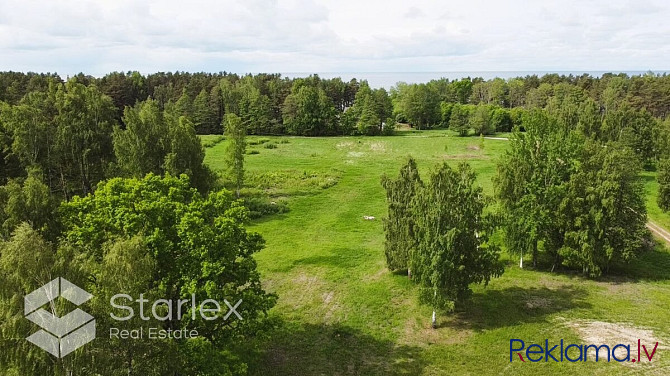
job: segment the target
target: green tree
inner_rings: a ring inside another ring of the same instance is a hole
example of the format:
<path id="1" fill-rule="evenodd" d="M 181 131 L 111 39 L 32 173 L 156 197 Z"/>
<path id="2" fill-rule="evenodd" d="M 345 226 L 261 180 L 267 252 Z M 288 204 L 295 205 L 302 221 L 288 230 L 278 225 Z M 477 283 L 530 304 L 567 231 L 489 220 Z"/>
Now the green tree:
<path id="1" fill-rule="evenodd" d="M 469 128 L 474 129 L 476 135 L 487 135 L 492 134 L 496 131 L 491 121 L 491 111 L 488 105 L 478 105 L 471 114 L 469 118 Z"/>
<path id="2" fill-rule="evenodd" d="M 469 121 L 470 115 L 470 109 L 466 105 L 454 104 L 451 110 L 450 118 L 449 123 L 449 129 L 458 132 L 460 136 L 467 136 L 470 130 L 470 125 Z"/>
<path id="3" fill-rule="evenodd" d="M 657 201 L 658 206 L 664 211 L 670 211 L 670 160 L 668 157 L 664 157 L 658 164 L 658 172 L 657 179 L 659 186 Z"/>
<path id="4" fill-rule="evenodd" d="M 533 264 L 537 265 L 539 254 L 538 244 L 545 239 L 545 250 L 554 260 L 554 266 L 560 264 L 558 250 L 561 246 L 562 235 L 558 225 L 559 220 L 555 217 L 564 193 L 564 184 L 568 181 L 577 159 L 578 143 L 583 141 L 541 110 L 535 110 L 524 115 L 523 126 L 525 132 L 516 131 L 510 138 L 510 147 L 497 165 L 498 172 L 495 178 L 496 192 L 501 204 L 505 224 L 504 229 L 506 242 L 510 251 L 520 255 L 529 254 L 533 255 Z"/>
<path id="5" fill-rule="evenodd" d="M 160 174 L 169 173 L 176 176 L 183 173 L 190 176 L 194 185 L 203 192 L 211 187 L 215 178 L 211 170 L 204 163 L 204 150 L 192 124 L 186 117 L 177 115 L 169 110 L 160 111 L 158 103 L 150 99 L 137 105 L 133 108 L 126 108 L 123 119 L 126 129 L 116 128 L 114 132 L 114 148 L 119 168 L 124 176 L 141 177 L 148 173 Z"/>
<path id="6" fill-rule="evenodd" d="M 9 375 L 41 375 L 48 374 L 65 376 L 63 360 L 55 360 L 47 353 L 24 339 L 35 332 L 35 325 L 24 318 L 24 297 L 29 293 L 49 282 L 58 276 L 53 269 L 56 260 L 54 251 L 50 243 L 43 239 L 38 232 L 34 230 L 26 223 L 21 223 L 14 231 L 11 238 L 5 242 L 0 242 L 0 304 L 1 309 L 0 332 L 3 338 L 0 342 L 0 371 Z M 57 309 L 53 305 L 50 309 Z"/>
<path id="7" fill-rule="evenodd" d="M 511 139 L 511 146 L 498 165 L 498 174 L 495 180 L 505 222 L 505 237 L 509 250 L 522 254 L 533 253 L 534 265 L 542 249 L 552 261 L 554 268 L 560 265 L 580 268 L 586 276 L 596 277 L 606 272 L 613 263 L 630 261 L 643 249 L 646 215 L 639 174 L 639 160 L 630 148 L 622 142 L 603 142 L 584 135 L 579 127 L 557 119 L 538 109 L 524 117 L 525 133 L 516 132 Z"/>
<path id="8" fill-rule="evenodd" d="M 412 208 L 413 201 L 422 184 L 415 160 L 410 157 L 407 162 L 401 169 L 398 178 L 390 179 L 385 174 L 382 178 L 382 185 L 386 192 L 386 199 L 388 207 L 388 216 L 383 221 L 385 236 L 385 252 L 387 265 L 390 270 L 397 270 L 408 269 L 408 275 L 412 275 L 409 269 L 409 258 L 416 246 L 417 238 L 415 232 L 415 227 Z"/>
<path id="9" fill-rule="evenodd" d="M 606 272 L 613 263 L 630 261 L 643 249 L 644 239 L 647 233 L 646 225 L 646 211 L 643 195 L 643 187 L 639 177 L 640 170 L 639 160 L 631 149 L 613 143 L 602 145 L 596 141 L 588 140 L 584 145 L 577 171 L 572 174 L 566 188 L 566 192 L 560 206 L 561 212 L 558 217 L 562 217 L 565 224 L 564 242 L 559 251 L 565 265 L 581 268 L 583 274 L 592 277 L 597 277 Z"/>
<path id="10" fill-rule="evenodd" d="M 495 131 L 502 132 L 510 132 L 512 129 L 512 122 L 509 110 L 502 108 L 496 108 L 492 110 L 491 119 L 491 126 Z"/>
<path id="11" fill-rule="evenodd" d="M 215 134 L 218 127 L 217 115 L 211 106 L 209 95 L 205 89 L 202 89 L 193 102 L 192 109 L 193 111 L 192 120 L 197 134 Z"/>
<path id="12" fill-rule="evenodd" d="M 272 111 L 270 98 L 263 94 L 257 88 L 247 84 L 241 89 L 242 93 L 239 103 L 239 115 L 243 124 L 250 134 L 267 134 L 272 133 Z"/>
<path id="13" fill-rule="evenodd" d="M 10 180 L 6 186 L 0 186 L 0 207 L 4 208 L 0 215 L 1 234 L 7 237 L 21 223 L 27 223 L 44 237 L 54 241 L 58 233 L 58 223 L 57 212 L 58 200 L 51 195 L 49 188 L 43 181 L 43 176 L 39 170 L 32 169 L 28 172 L 28 177 L 21 182 L 17 180 Z"/>
<path id="14" fill-rule="evenodd" d="M 431 128 L 440 122 L 441 116 L 439 95 L 431 86 L 424 84 L 413 84 L 398 87 L 396 111 L 402 113 L 409 123 L 418 129 Z"/>
<path id="15" fill-rule="evenodd" d="M 337 129 L 336 111 L 334 106 L 323 90 L 317 87 L 310 86 L 296 81 L 292 90 L 292 93 L 286 97 L 282 110 L 282 114 L 287 133 L 294 135 L 313 136 L 331 135 L 335 133 Z"/>
<path id="16" fill-rule="evenodd" d="M 488 201 L 483 194 L 481 187 L 475 186 L 476 175 L 467 164 L 463 163 L 455 170 L 445 163 L 432 174 L 430 182 L 415 195 L 414 218 L 416 224 L 417 246 L 409 260 L 415 281 L 421 285 L 421 299 L 433 306 L 434 310 L 447 308 L 451 309 L 464 303 L 471 296 L 470 283 L 488 283 L 491 278 L 499 276 L 505 271 L 499 260 L 499 248 L 488 241 L 494 229 L 494 222 L 483 214 Z M 432 318 L 435 327 L 435 311 Z"/>
<path id="17" fill-rule="evenodd" d="M 175 352 L 164 351 L 157 360 L 138 354 L 129 363 L 139 371 L 143 365 L 159 363 L 158 369 L 169 368 L 171 373 L 186 374 L 189 370 L 208 366 L 197 362 L 210 362 L 206 357 L 192 357 L 195 348 L 212 349 L 206 352 L 214 363 L 223 367 L 213 374 L 227 374 L 234 365 L 233 360 L 225 355 L 241 344 L 246 337 L 266 328 L 266 312 L 276 303 L 276 296 L 266 293 L 262 288 L 253 254 L 263 249 L 264 240 L 257 234 L 248 232 L 242 224 L 248 220 L 248 210 L 227 191 L 212 192 L 205 197 L 192 187 L 187 176 L 163 178 L 150 174 L 141 179 L 116 178 L 100 184 L 94 194 L 76 198 L 62 206 L 65 225 L 63 240 L 78 259 L 86 260 L 87 264 L 100 265 L 88 268 L 87 291 L 100 291 L 104 297 L 121 287 L 145 292 L 147 296 L 173 300 L 190 299 L 193 293 L 198 303 L 210 298 L 218 301 L 241 302 L 236 311 L 244 318 L 240 321 L 234 317 L 224 320 L 225 306 L 217 320 L 205 320 L 198 315 L 193 320 L 191 308 L 187 307 L 181 320 L 175 316 L 158 324 L 165 329 L 193 329 L 198 331 L 199 339 L 189 339 L 173 342 Z M 106 352 L 106 356 L 112 356 L 116 367 L 128 367 L 127 351 L 118 344 L 108 344 L 99 341 L 93 344 L 85 351 Z M 140 275 L 135 273 L 149 273 L 150 277 Z M 95 367 L 97 362 L 89 362 L 90 366 Z M 127 314 L 121 310 L 118 315 Z"/>
<path id="18" fill-rule="evenodd" d="M 226 152 L 226 161 L 229 169 L 227 173 L 229 180 L 233 182 L 238 198 L 240 195 L 240 191 L 243 185 L 244 177 L 244 158 L 246 151 L 246 130 L 240 118 L 234 114 L 226 114 L 224 119 L 225 125 L 225 134 L 228 140 Z"/>

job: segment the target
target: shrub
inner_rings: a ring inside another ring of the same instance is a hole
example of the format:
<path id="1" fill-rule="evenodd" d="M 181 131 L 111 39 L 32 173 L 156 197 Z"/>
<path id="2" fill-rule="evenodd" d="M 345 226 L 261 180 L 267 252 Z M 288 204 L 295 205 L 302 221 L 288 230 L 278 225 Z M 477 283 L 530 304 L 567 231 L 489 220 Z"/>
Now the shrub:
<path id="1" fill-rule="evenodd" d="M 249 211 L 249 218 L 256 219 L 268 215 L 283 213 L 289 212 L 289 208 L 287 202 L 284 200 L 277 200 L 273 201 L 266 197 L 250 197 L 244 199 L 244 205 Z"/>

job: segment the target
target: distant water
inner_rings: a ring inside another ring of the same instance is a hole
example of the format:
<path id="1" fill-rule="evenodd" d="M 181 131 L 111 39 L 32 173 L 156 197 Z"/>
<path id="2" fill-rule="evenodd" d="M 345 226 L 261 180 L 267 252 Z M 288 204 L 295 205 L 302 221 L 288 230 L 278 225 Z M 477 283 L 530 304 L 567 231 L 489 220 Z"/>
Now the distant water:
<path id="1" fill-rule="evenodd" d="M 475 71 L 471 72 L 341 72 L 316 72 L 322 78 L 330 79 L 331 78 L 340 77 L 344 81 L 348 81 L 354 78 L 367 80 L 371 87 L 376 88 L 382 87 L 388 89 L 400 82 L 413 83 L 424 83 L 434 79 L 445 78 L 452 80 L 469 77 L 473 78 L 477 77 L 481 77 L 485 79 L 492 79 L 497 77 L 505 79 L 517 77 L 524 77 L 528 75 L 537 75 L 540 77 L 546 74 L 552 73 L 556 73 L 560 75 L 568 75 L 579 76 L 585 73 L 595 77 L 599 77 L 606 73 L 615 73 L 613 74 L 625 73 L 630 76 L 646 74 L 650 71 L 486 71 L 478 72 Z M 315 73 L 303 72 L 294 72 L 290 73 L 284 73 L 281 75 L 293 78 L 298 77 L 305 77 Z M 654 74 L 659 74 L 670 73 L 670 71 L 653 71 Z"/>

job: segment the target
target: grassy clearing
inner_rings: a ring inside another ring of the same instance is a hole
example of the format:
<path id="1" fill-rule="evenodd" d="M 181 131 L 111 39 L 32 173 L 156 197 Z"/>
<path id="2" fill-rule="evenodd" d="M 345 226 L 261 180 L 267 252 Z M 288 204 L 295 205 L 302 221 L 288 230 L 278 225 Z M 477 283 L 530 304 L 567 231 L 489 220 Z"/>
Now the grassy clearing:
<path id="1" fill-rule="evenodd" d="M 277 292 L 281 298 L 271 314 L 280 324 L 267 338 L 254 341 L 259 351 L 249 353 L 250 373 L 254 375 L 340 375 L 549 374 L 668 374 L 670 359 L 661 348 L 651 364 L 624 365 L 616 363 L 533 363 L 509 362 L 509 338 L 521 338 L 527 342 L 560 341 L 583 343 L 583 328 L 594 322 L 616 323 L 631 330 L 648 329 L 666 347 L 670 338 L 670 254 L 660 246 L 617 275 L 598 281 L 586 280 L 576 275 L 519 269 L 517 260 L 506 255 L 508 266 L 503 277 L 493 280 L 487 288 L 476 286 L 472 303 L 465 311 L 440 317 L 438 330 L 429 329 L 431 308 L 418 303 L 416 287 L 406 276 L 391 273 L 384 267 L 382 219 L 386 210 L 380 178 L 383 173 L 395 175 L 407 155 L 415 156 L 424 177 L 439 162 L 457 163 L 466 159 L 478 174 L 478 180 L 487 193 L 494 193 L 491 179 L 495 173 L 495 162 L 509 144 L 505 141 L 458 137 L 447 131 L 405 132 L 395 137 L 351 137 L 309 138 L 265 137 L 268 141 L 250 146 L 259 153 L 246 156 L 246 167 L 252 182 L 269 195 L 289 200 L 290 212 L 260 219 L 250 227 L 264 236 L 268 246 L 256 256 L 266 289 Z M 650 218 L 670 228 L 670 217 L 656 211 L 653 174 L 645 172 Z M 225 143 L 219 143 L 207 149 L 206 162 L 215 169 L 222 167 Z M 365 215 L 377 217 L 374 221 L 363 220 Z M 270 149 L 262 147 L 269 142 L 277 146 Z"/>

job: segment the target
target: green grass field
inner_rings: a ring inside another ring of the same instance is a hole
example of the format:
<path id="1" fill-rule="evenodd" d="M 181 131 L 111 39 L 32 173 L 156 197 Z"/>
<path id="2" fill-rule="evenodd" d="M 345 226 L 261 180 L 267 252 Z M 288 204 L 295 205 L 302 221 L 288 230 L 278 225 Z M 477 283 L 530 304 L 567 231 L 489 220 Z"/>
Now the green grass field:
<path id="1" fill-rule="evenodd" d="M 478 181 L 491 195 L 496 161 L 508 145 L 507 141 L 460 138 L 447 131 L 405 132 L 393 137 L 340 137 L 318 138 L 262 137 L 270 141 L 249 147 L 259 153 L 246 156 L 246 166 L 250 181 L 259 183 L 274 200 L 287 200 L 291 211 L 257 220 L 250 226 L 267 240 L 266 248 L 256 256 L 266 289 L 279 295 L 278 305 L 270 312 L 279 325 L 267 337 L 253 340 L 257 350 L 247 352 L 251 375 L 395 375 L 499 374 L 524 375 L 559 374 L 563 375 L 670 374 L 670 358 L 667 354 L 670 336 L 670 255 L 661 245 L 615 275 L 594 282 L 574 274 L 520 269 L 516 258 L 502 254 L 508 264 L 503 277 L 493 280 L 488 287 L 474 286 L 474 298 L 464 312 L 440 314 L 437 331 L 430 328 L 431 307 L 419 304 L 416 286 L 405 276 L 391 273 L 385 268 L 382 223 L 386 210 L 381 174 L 395 175 L 408 154 L 416 158 L 425 180 L 437 163 L 468 161 L 478 174 Z M 592 338 L 612 344 L 638 337 L 645 341 L 659 341 L 659 349 L 651 363 L 561 362 L 509 362 L 509 340 L 515 337 L 534 344 L 545 340 L 592 344 Z M 644 173 L 651 220 L 670 228 L 670 216 L 660 213 L 655 204 L 656 185 L 653 173 Z M 207 148 L 206 162 L 215 170 L 222 168 L 225 141 Z M 377 217 L 372 221 L 362 219 L 365 215 Z M 260 137 L 248 137 L 252 142 Z"/>

